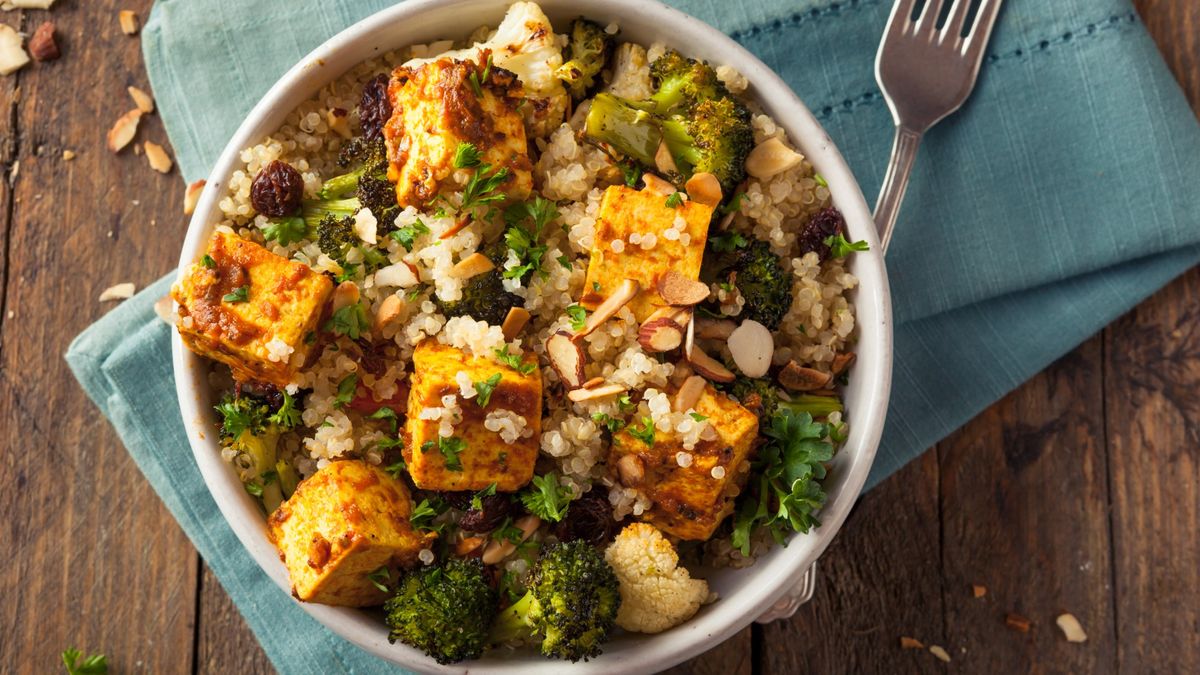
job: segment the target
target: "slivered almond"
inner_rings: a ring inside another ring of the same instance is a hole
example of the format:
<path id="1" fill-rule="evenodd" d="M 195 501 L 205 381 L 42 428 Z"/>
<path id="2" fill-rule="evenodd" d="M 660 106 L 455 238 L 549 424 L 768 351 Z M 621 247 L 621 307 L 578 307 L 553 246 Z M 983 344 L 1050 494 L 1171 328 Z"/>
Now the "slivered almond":
<path id="1" fill-rule="evenodd" d="M 476 551 L 481 547 L 484 542 L 484 538 L 480 536 L 471 536 L 461 539 L 455 546 L 455 554 L 461 557 L 465 557 Z"/>
<path id="2" fill-rule="evenodd" d="M 695 347 L 696 322 L 694 319 L 688 323 L 686 333 L 684 344 L 684 353 L 686 358 L 690 359 Z"/>
<path id="3" fill-rule="evenodd" d="M 350 139 L 353 135 L 349 125 L 349 118 L 348 113 L 345 109 L 336 107 L 329 110 L 326 115 L 326 120 L 330 129 L 341 136 L 346 139 Z"/>
<path id="4" fill-rule="evenodd" d="M 716 176 L 707 172 L 702 172 L 693 175 L 685 184 L 685 188 L 690 200 L 715 208 L 719 205 L 723 197 L 721 186 Z"/>
<path id="5" fill-rule="evenodd" d="M 703 376 L 697 375 L 692 375 L 686 379 L 680 387 L 675 396 L 673 403 L 674 410 L 678 412 L 683 412 L 694 407 L 704 393 L 707 383 Z"/>
<path id="6" fill-rule="evenodd" d="M 660 194 L 666 197 L 676 192 L 675 186 L 668 181 L 652 173 L 645 173 L 642 178 L 646 189 Z"/>
<path id="7" fill-rule="evenodd" d="M 924 649 L 925 645 L 917 639 L 905 636 L 900 636 L 900 645 L 902 649 Z"/>
<path id="8" fill-rule="evenodd" d="M 583 329 L 575 334 L 575 339 L 581 339 L 592 332 L 615 314 L 623 307 L 636 297 L 640 290 L 640 286 L 637 281 L 630 279 L 624 279 L 616 290 L 605 299 L 588 318 Z"/>
<path id="9" fill-rule="evenodd" d="M 102 302 L 127 299 L 133 296 L 136 288 L 134 283 L 129 282 L 126 282 L 117 284 L 105 289 L 99 296 L 99 301 Z"/>
<path id="10" fill-rule="evenodd" d="M 516 543 L 508 540 L 499 540 L 493 539 L 482 554 L 482 562 L 486 564 L 496 564 L 513 552 L 516 548 Z M 541 523 L 541 519 L 533 515 L 527 515 L 514 523 L 522 532 L 521 543 L 529 538 Z"/>
<path id="11" fill-rule="evenodd" d="M 683 341 L 685 334 L 685 327 L 675 322 L 672 318 L 666 317 L 649 320 L 639 328 L 638 341 L 644 350 L 651 353 L 659 353 L 669 351 L 678 348 Z"/>
<path id="12" fill-rule="evenodd" d="M 814 369 L 801 366 L 794 361 L 789 361 L 779 373 L 778 378 L 779 383 L 787 389 L 794 391 L 811 391 L 825 388 L 832 380 L 832 374 L 824 373 Z"/>
<path id="13" fill-rule="evenodd" d="M 738 325 L 734 321 L 725 319 L 715 319 L 708 317 L 696 317 L 696 336 L 705 339 L 714 339 L 727 340 L 736 329 Z"/>
<path id="14" fill-rule="evenodd" d="M 763 377 L 769 370 L 774 352 L 773 338 L 769 330 L 759 322 L 747 319 L 728 337 L 727 344 L 734 361 L 743 374 L 753 378 Z"/>
<path id="15" fill-rule="evenodd" d="M 697 373 L 712 381 L 721 382 L 732 382 L 736 376 L 722 364 L 708 355 L 698 346 L 693 346 L 688 360 Z"/>
<path id="16" fill-rule="evenodd" d="M 678 169 L 674 159 L 665 141 L 661 141 L 654 156 L 656 168 L 661 172 L 665 174 L 670 175 L 678 173 Z"/>
<path id="17" fill-rule="evenodd" d="M 479 252 L 475 252 L 458 262 L 451 270 L 451 275 L 464 280 L 492 270 L 495 266 L 491 259 Z"/>
<path id="18" fill-rule="evenodd" d="M 146 155 L 151 168 L 161 173 L 165 174 L 170 172 L 173 166 L 173 161 L 162 146 L 152 142 L 148 141 L 143 143 Z"/>
<path id="19" fill-rule="evenodd" d="M 777 137 L 772 137 L 757 145 L 748 155 L 745 164 L 745 168 L 748 174 L 758 179 L 766 179 L 795 167 L 803 160 L 803 156 L 785 144 Z"/>
<path id="20" fill-rule="evenodd" d="M 405 300 L 399 296 L 393 294 L 384 299 L 379 309 L 376 314 L 373 324 L 376 331 L 380 331 L 385 327 L 389 325 L 397 319 L 405 308 Z"/>
<path id="21" fill-rule="evenodd" d="M 603 398 L 616 395 L 627 391 L 624 386 L 616 384 L 609 384 L 590 388 L 581 388 L 568 391 L 567 398 L 573 402 L 581 402 Z"/>
<path id="22" fill-rule="evenodd" d="M 1068 642 L 1077 643 L 1081 643 L 1087 641 L 1087 636 L 1081 624 L 1075 616 L 1069 613 L 1060 614 L 1056 619 L 1056 623 L 1064 635 Z"/>
<path id="23" fill-rule="evenodd" d="M 123 33 L 130 36 L 138 34 L 139 29 L 139 18 L 136 12 L 129 10 L 120 10 L 118 17 L 120 26 Z"/>
<path id="24" fill-rule="evenodd" d="M 439 236 L 439 240 L 444 240 L 453 236 L 468 226 L 472 220 L 469 213 L 460 217 L 453 226 L 441 235 Z"/>
<path id="25" fill-rule="evenodd" d="M 353 305 L 359 302 L 360 298 L 360 291 L 358 285 L 351 281 L 343 281 L 333 290 L 332 297 L 331 311 L 335 312 L 346 307 Z"/>
<path id="26" fill-rule="evenodd" d="M 129 86 L 127 90 L 130 96 L 135 103 L 136 107 L 142 112 L 148 114 L 154 112 L 155 108 L 155 104 L 152 96 L 136 86 Z"/>
<path id="27" fill-rule="evenodd" d="M 107 146 L 109 150 L 115 153 L 120 151 L 132 141 L 136 133 L 140 119 L 143 113 L 135 108 L 122 116 L 117 120 L 107 134 Z"/>
<path id="28" fill-rule="evenodd" d="M 849 367 L 856 360 L 856 354 L 853 352 L 838 353 L 834 357 L 831 366 L 831 371 L 834 376 L 839 375 Z"/>
<path id="29" fill-rule="evenodd" d="M 656 285 L 656 289 L 664 301 L 669 305 L 682 306 L 689 306 L 697 304 L 707 299 L 710 293 L 709 287 L 702 282 L 691 279 L 676 271 L 669 270 L 658 278 Z"/>
<path id="30" fill-rule="evenodd" d="M 622 484 L 628 487 L 635 487 L 641 484 L 645 476 L 645 469 L 642 461 L 637 455 L 627 454 L 621 457 L 617 462 L 617 467 L 618 475 Z"/>
<path id="31" fill-rule="evenodd" d="M 1009 613 L 1005 618 L 1005 623 L 1007 627 L 1018 632 L 1024 633 L 1028 633 L 1031 627 L 1031 621 L 1026 617 L 1013 613 Z"/>
<path id="32" fill-rule="evenodd" d="M 584 389 L 591 389 L 599 386 L 605 382 L 604 378 L 600 376 L 596 376 L 588 380 L 580 386 Z"/>
<path id="33" fill-rule="evenodd" d="M 374 276 L 375 286 L 390 286 L 402 288 L 409 288 L 419 283 L 419 278 L 415 270 L 408 263 L 401 262 L 389 265 L 377 271 Z"/>
<path id="34" fill-rule="evenodd" d="M 184 211 L 185 215 L 192 215 L 195 209 L 206 182 L 203 178 L 188 185 L 185 191 L 184 202 Z"/>
<path id="35" fill-rule="evenodd" d="M 946 650 L 942 647 L 938 645 L 931 645 L 928 649 L 935 657 L 944 662 L 950 662 L 951 658 Z"/>
<path id="36" fill-rule="evenodd" d="M 30 57 L 23 48 L 20 34 L 12 28 L 0 23 L 0 75 L 8 75 L 20 69 L 30 62 Z"/>
<path id="37" fill-rule="evenodd" d="M 519 335 L 530 319 L 531 315 L 527 310 L 521 307 L 511 307 L 502 325 L 502 332 L 506 341 L 510 341 Z"/>
<path id="38" fill-rule="evenodd" d="M 583 351 L 573 339 L 571 334 L 564 331 L 558 331 L 548 338 L 545 345 L 547 358 L 561 380 L 568 389 L 578 389 L 584 381 L 584 369 L 585 357 Z"/>

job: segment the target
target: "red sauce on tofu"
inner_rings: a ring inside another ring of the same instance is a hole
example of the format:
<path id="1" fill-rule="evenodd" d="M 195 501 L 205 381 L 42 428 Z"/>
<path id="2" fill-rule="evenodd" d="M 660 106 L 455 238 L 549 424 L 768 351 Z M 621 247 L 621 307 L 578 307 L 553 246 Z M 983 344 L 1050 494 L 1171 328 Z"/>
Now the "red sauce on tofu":
<path id="1" fill-rule="evenodd" d="M 188 309 L 197 329 L 207 334 L 222 338 L 231 343 L 240 345 L 250 342 L 263 334 L 260 329 L 244 321 L 235 313 L 230 311 L 222 297 L 250 284 L 250 278 L 245 266 L 252 261 L 245 252 L 238 250 L 231 251 L 225 248 L 223 239 L 213 239 L 209 254 L 214 263 L 213 267 L 202 271 L 196 285 L 203 290 Z"/>

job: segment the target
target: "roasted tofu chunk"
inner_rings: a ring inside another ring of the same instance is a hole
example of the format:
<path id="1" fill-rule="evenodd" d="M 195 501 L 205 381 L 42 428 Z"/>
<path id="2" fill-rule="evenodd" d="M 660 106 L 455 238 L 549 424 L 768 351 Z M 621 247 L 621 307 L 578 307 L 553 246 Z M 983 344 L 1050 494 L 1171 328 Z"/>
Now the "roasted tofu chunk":
<path id="1" fill-rule="evenodd" d="M 390 572 L 417 564 L 420 550 L 431 546 L 436 537 L 434 533 L 418 532 L 411 527 L 412 500 L 405 485 L 379 468 L 360 460 L 333 461 L 299 484 L 294 494 L 269 516 L 268 537 L 277 548 L 289 572 L 294 594 L 299 600 L 324 604 L 358 607 L 380 605 L 386 598 L 386 593 L 378 588 L 368 576 L 386 566 Z"/>
<path id="2" fill-rule="evenodd" d="M 669 206 L 667 197 L 653 190 L 636 190 L 623 186 L 609 186 L 604 194 L 596 223 L 581 305 L 590 310 L 595 309 L 625 278 L 638 281 L 643 291 L 628 305 L 640 322 L 664 304 L 656 289 L 657 279 L 671 269 L 691 279 L 698 279 L 710 220 L 714 211 L 711 207 L 691 201 L 681 201 L 678 206 Z"/>
<path id="3" fill-rule="evenodd" d="M 520 84 L 511 72 L 488 64 L 486 54 L 480 53 L 483 63 L 442 58 L 413 67 L 401 67 L 395 70 L 388 86 L 393 112 L 384 129 L 389 161 L 388 177 L 396 186 L 399 205 L 419 207 L 426 205 L 440 193 L 461 191 L 473 175 L 483 172 L 482 165 L 488 165 L 487 177 L 505 173 L 495 191 L 519 200 L 527 197 L 532 188 L 532 169 L 523 122 L 517 108 L 522 97 Z M 472 144 L 479 152 L 479 168 L 455 167 L 456 153 L 462 143 Z"/>
<path id="4" fill-rule="evenodd" d="M 542 378 L 532 353 L 526 353 L 524 363 L 529 372 L 523 373 L 488 358 L 477 357 L 431 339 L 418 344 L 412 358 L 414 370 L 408 402 L 403 455 L 412 479 L 418 488 L 442 491 L 480 490 L 495 483 L 500 491 L 516 491 L 531 480 L 538 453 L 542 404 Z M 463 383 L 469 380 L 477 394 L 468 398 L 463 396 Z"/>
<path id="5" fill-rule="evenodd" d="M 614 435 L 609 464 L 615 467 L 628 454 L 641 466 L 644 477 L 637 487 L 647 494 L 654 505 L 641 517 L 663 530 L 684 540 L 704 540 L 709 538 L 724 518 L 732 512 L 736 495 L 748 476 L 748 459 L 757 437 L 758 419 L 753 413 L 709 386 L 694 407 L 696 412 L 706 417 L 715 432 L 715 438 L 699 440 L 693 449 L 687 451 L 676 432 L 656 432 L 653 444 L 649 445 L 629 432 L 628 428 Z M 685 455 L 684 466 L 679 463 L 679 453 L 688 453 L 690 464 Z"/>
<path id="6" fill-rule="evenodd" d="M 311 340 L 304 339 L 316 329 L 332 288 L 330 279 L 301 264 L 273 254 L 257 244 L 224 231 L 217 231 L 210 241 L 206 257 L 189 267 L 180 282 L 172 288 L 172 296 L 179 305 L 178 330 L 185 345 L 193 352 L 229 365 L 238 381 L 256 380 L 282 386 L 290 382 L 307 358 Z"/>

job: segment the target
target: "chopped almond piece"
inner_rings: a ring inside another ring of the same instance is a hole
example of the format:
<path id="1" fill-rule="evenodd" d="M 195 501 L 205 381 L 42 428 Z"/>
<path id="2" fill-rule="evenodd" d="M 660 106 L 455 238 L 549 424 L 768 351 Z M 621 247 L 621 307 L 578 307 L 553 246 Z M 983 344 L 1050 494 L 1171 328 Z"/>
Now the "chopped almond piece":
<path id="1" fill-rule="evenodd" d="M 665 141 L 661 141 L 655 153 L 655 160 L 656 168 L 665 174 L 669 175 L 677 173 L 678 169 L 675 161 L 669 150 Z"/>
<path id="2" fill-rule="evenodd" d="M 350 139 L 353 135 L 349 125 L 349 116 L 347 110 L 340 108 L 331 108 L 326 115 L 328 127 L 336 133 L 346 139 Z"/>
<path id="3" fill-rule="evenodd" d="M 1082 626 L 1076 617 L 1069 613 L 1064 613 L 1056 618 L 1056 623 L 1062 631 L 1068 642 L 1077 643 L 1081 643 L 1087 641 L 1087 636 Z"/>
<path id="4" fill-rule="evenodd" d="M 794 361 L 790 361 L 779 373 L 778 378 L 781 385 L 792 391 L 810 391 L 825 388 L 832 380 L 832 375 L 828 373 L 823 373 L 812 368 L 802 367 Z"/>
<path id="5" fill-rule="evenodd" d="M 688 360 L 696 372 L 710 380 L 717 382 L 732 382 L 736 376 L 722 364 L 705 353 L 706 352 L 694 345 Z"/>
<path id="6" fill-rule="evenodd" d="M 64 150 L 62 153 L 62 159 L 65 161 L 69 161 L 73 160 L 76 156 L 76 152 L 69 150 Z"/>
<path id="7" fill-rule="evenodd" d="M 138 109 L 144 113 L 150 113 L 154 112 L 155 106 L 154 100 L 148 93 L 137 87 L 129 86 L 127 90 Z"/>
<path id="8" fill-rule="evenodd" d="M 20 35 L 12 28 L 0 23 L 0 75 L 7 75 L 18 70 L 27 64 L 31 60 L 22 47 Z"/>
<path id="9" fill-rule="evenodd" d="M 487 272 L 494 268 L 494 263 L 486 256 L 479 252 L 475 252 L 459 261 L 451 270 L 452 276 L 465 280 Z"/>
<path id="10" fill-rule="evenodd" d="M 904 636 L 900 636 L 900 646 L 904 649 L 924 649 L 925 645 L 920 641 L 914 638 Z"/>
<path id="11" fill-rule="evenodd" d="M 136 133 L 140 119 L 143 113 L 137 108 L 128 112 L 118 119 L 107 134 L 107 146 L 110 151 L 115 153 L 120 151 L 132 141 Z"/>
<path id="12" fill-rule="evenodd" d="M 170 157 L 162 146 L 152 142 L 148 141 L 143 143 L 147 159 L 151 167 L 158 172 L 165 174 L 170 172 L 173 166 L 173 163 Z"/>
<path id="13" fill-rule="evenodd" d="M 548 360 L 568 390 L 580 388 L 584 380 L 584 365 L 585 359 L 583 351 L 573 339 L 570 333 L 559 331 L 550 336 L 546 341 L 545 349 Z"/>
<path id="14" fill-rule="evenodd" d="M 375 317 L 373 325 L 376 331 L 380 331 L 385 327 L 389 325 L 397 319 L 405 308 L 405 303 L 404 299 L 394 294 L 384 299 Z"/>
<path id="15" fill-rule="evenodd" d="M 699 375 L 692 375 L 687 378 L 680 387 L 675 396 L 674 403 L 674 410 L 678 412 L 682 412 L 694 407 L 704 392 L 707 385 L 706 379 Z"/>
<path id="16" fill-rule="evenodd" d="M 679 306 L 688 306 L 695 305 L 706 300 L 710 293 L 709 287 L 702 282 L 691 279 L 671 269 L 661 276 L 656 283 L 656 287 L 659 294 L 667 304 Z"/>
<path id="17" fill-rule="evenodd" d="M 522 307 L 511 307 L 502 325 L 502 331 L 506 341 L 510 341 L 519 335 L 530 319 L 531 315 L 528 311 Z"/>
<path id="18" fill-rule="evenodd" d="M 116 300 L 123 300 L 132 297 L 135 291 L 135 284 L 128 282 L 124 282 L 112 286 L 104 290 L 99 297 L 99 302 L 104 302 Z"/>
<path id="19" fill-rule="evenodd" d="M 674 185 L 662 178 L 652 173 L 645 173 L 642 178 L 645 185 L 645 189 L 661 194 L 665 197 L 675 193 L 676 191 Z"/>
<path id="20" fill-rule="evenodd" d="M 121 10 L 118 16 L 121 29 L 124 34 L 132 36 L 138 33 L 140 26 L 139 18 L 136 12 L 129 10 Z"/>
<path id="21" fill-rule="evenodd" d="M 692 176 L 685 185 L 685 189 L 690 199 L 699 203 L 707 205 L 715 209 L 720 203 L 723 197 L 719 180 L 712 173 L 702 172 Z"/>
<path id="22" fill-rule="evenodd" d="M 602 386 L 590 388 L 580 388 L 569 391 L 567 394 L 568 399 L 574 402 L 580 402 L 613 396 L 625 392 L 626 388 L 624 386 L 616 384 L 610 384 Z"/>
<path id="23" fill-rule="evenodd" d="M 639 485 L 645 477 L 645 467 L 640 457 L 635 454 L 624 454 L 617 462 L 617 467 L 618 475 L 622 484 L 629 487 L 633 487 Z"/>

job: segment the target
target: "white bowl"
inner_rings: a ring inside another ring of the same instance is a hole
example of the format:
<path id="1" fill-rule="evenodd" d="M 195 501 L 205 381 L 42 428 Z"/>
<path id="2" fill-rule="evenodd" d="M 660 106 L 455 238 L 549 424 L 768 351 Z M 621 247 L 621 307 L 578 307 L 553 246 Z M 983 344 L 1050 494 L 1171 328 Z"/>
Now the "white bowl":
<path id="1" fill-rule="evenodd" d="M 718 644 L 756 619 L 788 592 L 829 544 L 860 493 L 876 451 L 884 422 L 891 379 L 892 335 L 890 300 L 885 270 L 870 212 L 851 172 L 830 139 L 805 106 L 778 76 L 726 35 L 696 19 L 652 0 L 542 0 L 541 5 L 561 33 L 576 16 L 584 15 L 603 24 L 618 22 L 621 38 L 645 44 L 663 42 L 689 56 L 735 67 L 751 82 L 751 93 L 781 125 L 828 182 L 835 204 L 845 216 L 851 240 L 866 239 L 872 250 L 854 255 L 850 267 L 861 283 L 855 294 L 858 327 L 857 360 L 843 394 L 851 431 L 824 486 L 830 498 L 820 515 L 822 525 L 809 534 L 794 536 L 788 547 L 776 547 L 749 569 L 716 571 L 707 579 L 720 598 L 683 625 L 658 635 L 623 634 L 610 641 L 601 657 L 573 665 L 543 658 L 532 650 L 491 652 L 479 661 L 442 667 L 415 649 L 386 641 L 387 630 L 378 618 L 360 610 L 304 603 L 303 609 L 331 630 L 373 654 L 407 668 L 428 672 L 556 673 L 568 667 L 577 672 L 652 672 L 677 664 Z M 218 204 L 223 187 L 238 163 L 239 152 L 278 128 L 292 109 L 357 64 L 381 52 L 444 38 L 462 39 L 478 25 L 497 25 L 509 3 L 504 0 L 410 0 L 379 12 L 332 37 L 284 74 L 250 113 L 219 158 L 192 219 L 181 254 L 180 269 L 201 257 L 214 224 L 221 220 Z M 234 472 L 221 460 L 205 361 L 186 350 L 177 335 L 173 339 L 173 358 L 179 401 L 195 459 L 216 503 L 249 553 L 284 592 L 291 592 L 286 570 L 266 535 L 265 520 L 257 502 L 246 493 Z"/>

